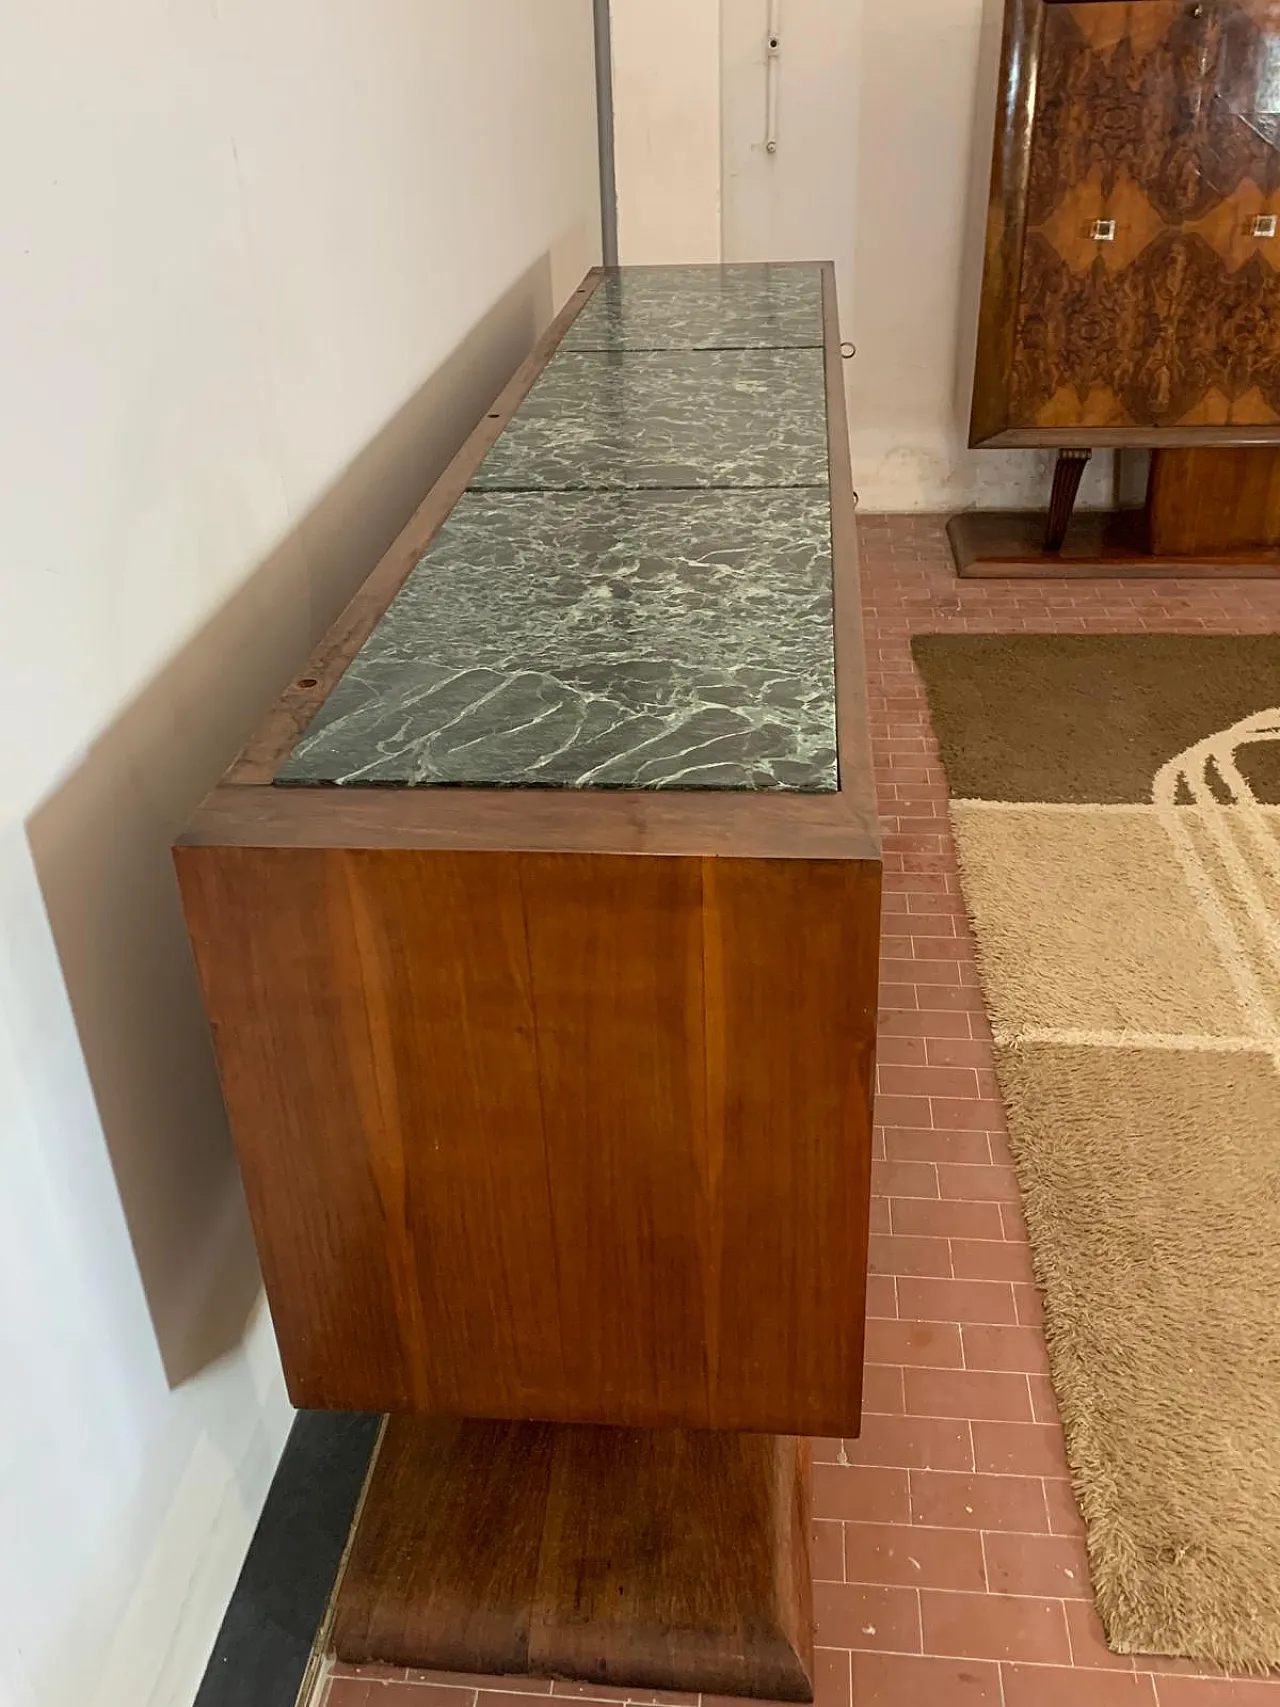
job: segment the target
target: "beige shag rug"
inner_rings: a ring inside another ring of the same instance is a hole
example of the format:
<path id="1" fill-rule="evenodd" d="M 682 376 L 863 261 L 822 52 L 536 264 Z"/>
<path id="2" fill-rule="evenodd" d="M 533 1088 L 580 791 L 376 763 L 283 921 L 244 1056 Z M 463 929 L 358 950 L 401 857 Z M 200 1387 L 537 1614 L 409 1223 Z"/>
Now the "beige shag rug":
<path id="1" fill-rule="evenodd" d="M 920 636 L 914 643 L 951 787 L 953 823 L 1038 1278 L 1045 1295 L 1047 1340 L 1073 1480 L 1087 1526 L 1094 1594 L 1111 1646 L 1121 1652 L 1187 1656 L 1245 1670 L 1280 1666 L 1280 637 Z"/>

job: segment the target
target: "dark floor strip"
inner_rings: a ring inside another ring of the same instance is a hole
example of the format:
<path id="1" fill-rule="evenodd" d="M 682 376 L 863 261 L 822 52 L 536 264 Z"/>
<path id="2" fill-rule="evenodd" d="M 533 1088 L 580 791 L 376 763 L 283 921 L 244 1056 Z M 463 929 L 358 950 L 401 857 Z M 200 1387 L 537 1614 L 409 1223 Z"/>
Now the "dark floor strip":
<path id="1" fill-rule="evenodd" d="M 304 1411 L 296 1417 L 193 1707 L 294 1707 L 319 1624 L 325 1612 L 381 1421 L 378 1415 Z"/>

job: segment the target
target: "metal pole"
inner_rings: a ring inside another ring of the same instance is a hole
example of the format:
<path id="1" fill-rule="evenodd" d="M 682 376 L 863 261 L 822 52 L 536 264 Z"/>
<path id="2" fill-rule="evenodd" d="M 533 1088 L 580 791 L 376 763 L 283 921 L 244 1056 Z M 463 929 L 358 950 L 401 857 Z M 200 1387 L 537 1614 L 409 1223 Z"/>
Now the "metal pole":
<path id="1" fill-rule="evenodd" d="M 593 0 L 599 171 L 601 214 L 602 259 L 605 266 L 616 266 L 618 262 L 617 204 L 614 149 L 610 0 Z"/>

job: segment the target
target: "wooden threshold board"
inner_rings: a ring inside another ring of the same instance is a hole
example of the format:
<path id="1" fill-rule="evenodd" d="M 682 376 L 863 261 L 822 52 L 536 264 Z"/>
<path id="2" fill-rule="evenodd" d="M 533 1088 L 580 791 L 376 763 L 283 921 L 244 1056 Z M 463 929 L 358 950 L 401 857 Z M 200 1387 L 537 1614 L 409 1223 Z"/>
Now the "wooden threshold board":
<path id="1" fill-rule="evenodd" d="M 1058 553 L 1043 550 L 1047 514 L 1033 511 L 966 511 L 951 518 L 946 528 L 958 575 L 963 578 L 1070 578 L 1103 577 L 1255 578 L 1280 576 L 1280 550 L 1263 546 L 1244 551 L 1202 553 L 1196 556 L 1154 554 L 1148 549 L 1144 511 L 1138 509 L 1102 512 L 1079 512 L 1072 517 L 1065 543 Z"/>
<path id="2" fill-rule="evenodd" d="M 388 1419 L 335 1603 L 332 1646 L 339 1660 L 487 1674 L 521 1674 L 602 1684 L 800 1701 L 813 1700 L 812 1591 L 809 1551 L 810 1448 L 798 1437 L 713 1431 L 659 1430 L 393 1416 Z"/>

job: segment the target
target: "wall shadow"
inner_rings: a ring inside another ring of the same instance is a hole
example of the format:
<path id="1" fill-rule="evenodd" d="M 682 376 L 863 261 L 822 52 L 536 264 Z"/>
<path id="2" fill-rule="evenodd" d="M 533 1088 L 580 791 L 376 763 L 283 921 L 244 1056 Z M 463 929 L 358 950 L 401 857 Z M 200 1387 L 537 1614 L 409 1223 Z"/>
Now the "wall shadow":
<path id="1" fill-rule="evenodd" d="M 238 1343 L 261 1283 L 170 856 L 174 838 L 319 638 L 377 561 L 553 315 L 552 257 L 549 252 L 524 274 L 329 489 L 292 534 L 96 740 L 76 769 L 27 821 L 28 838 L 167 1378 L 175 1386 Z"/>

